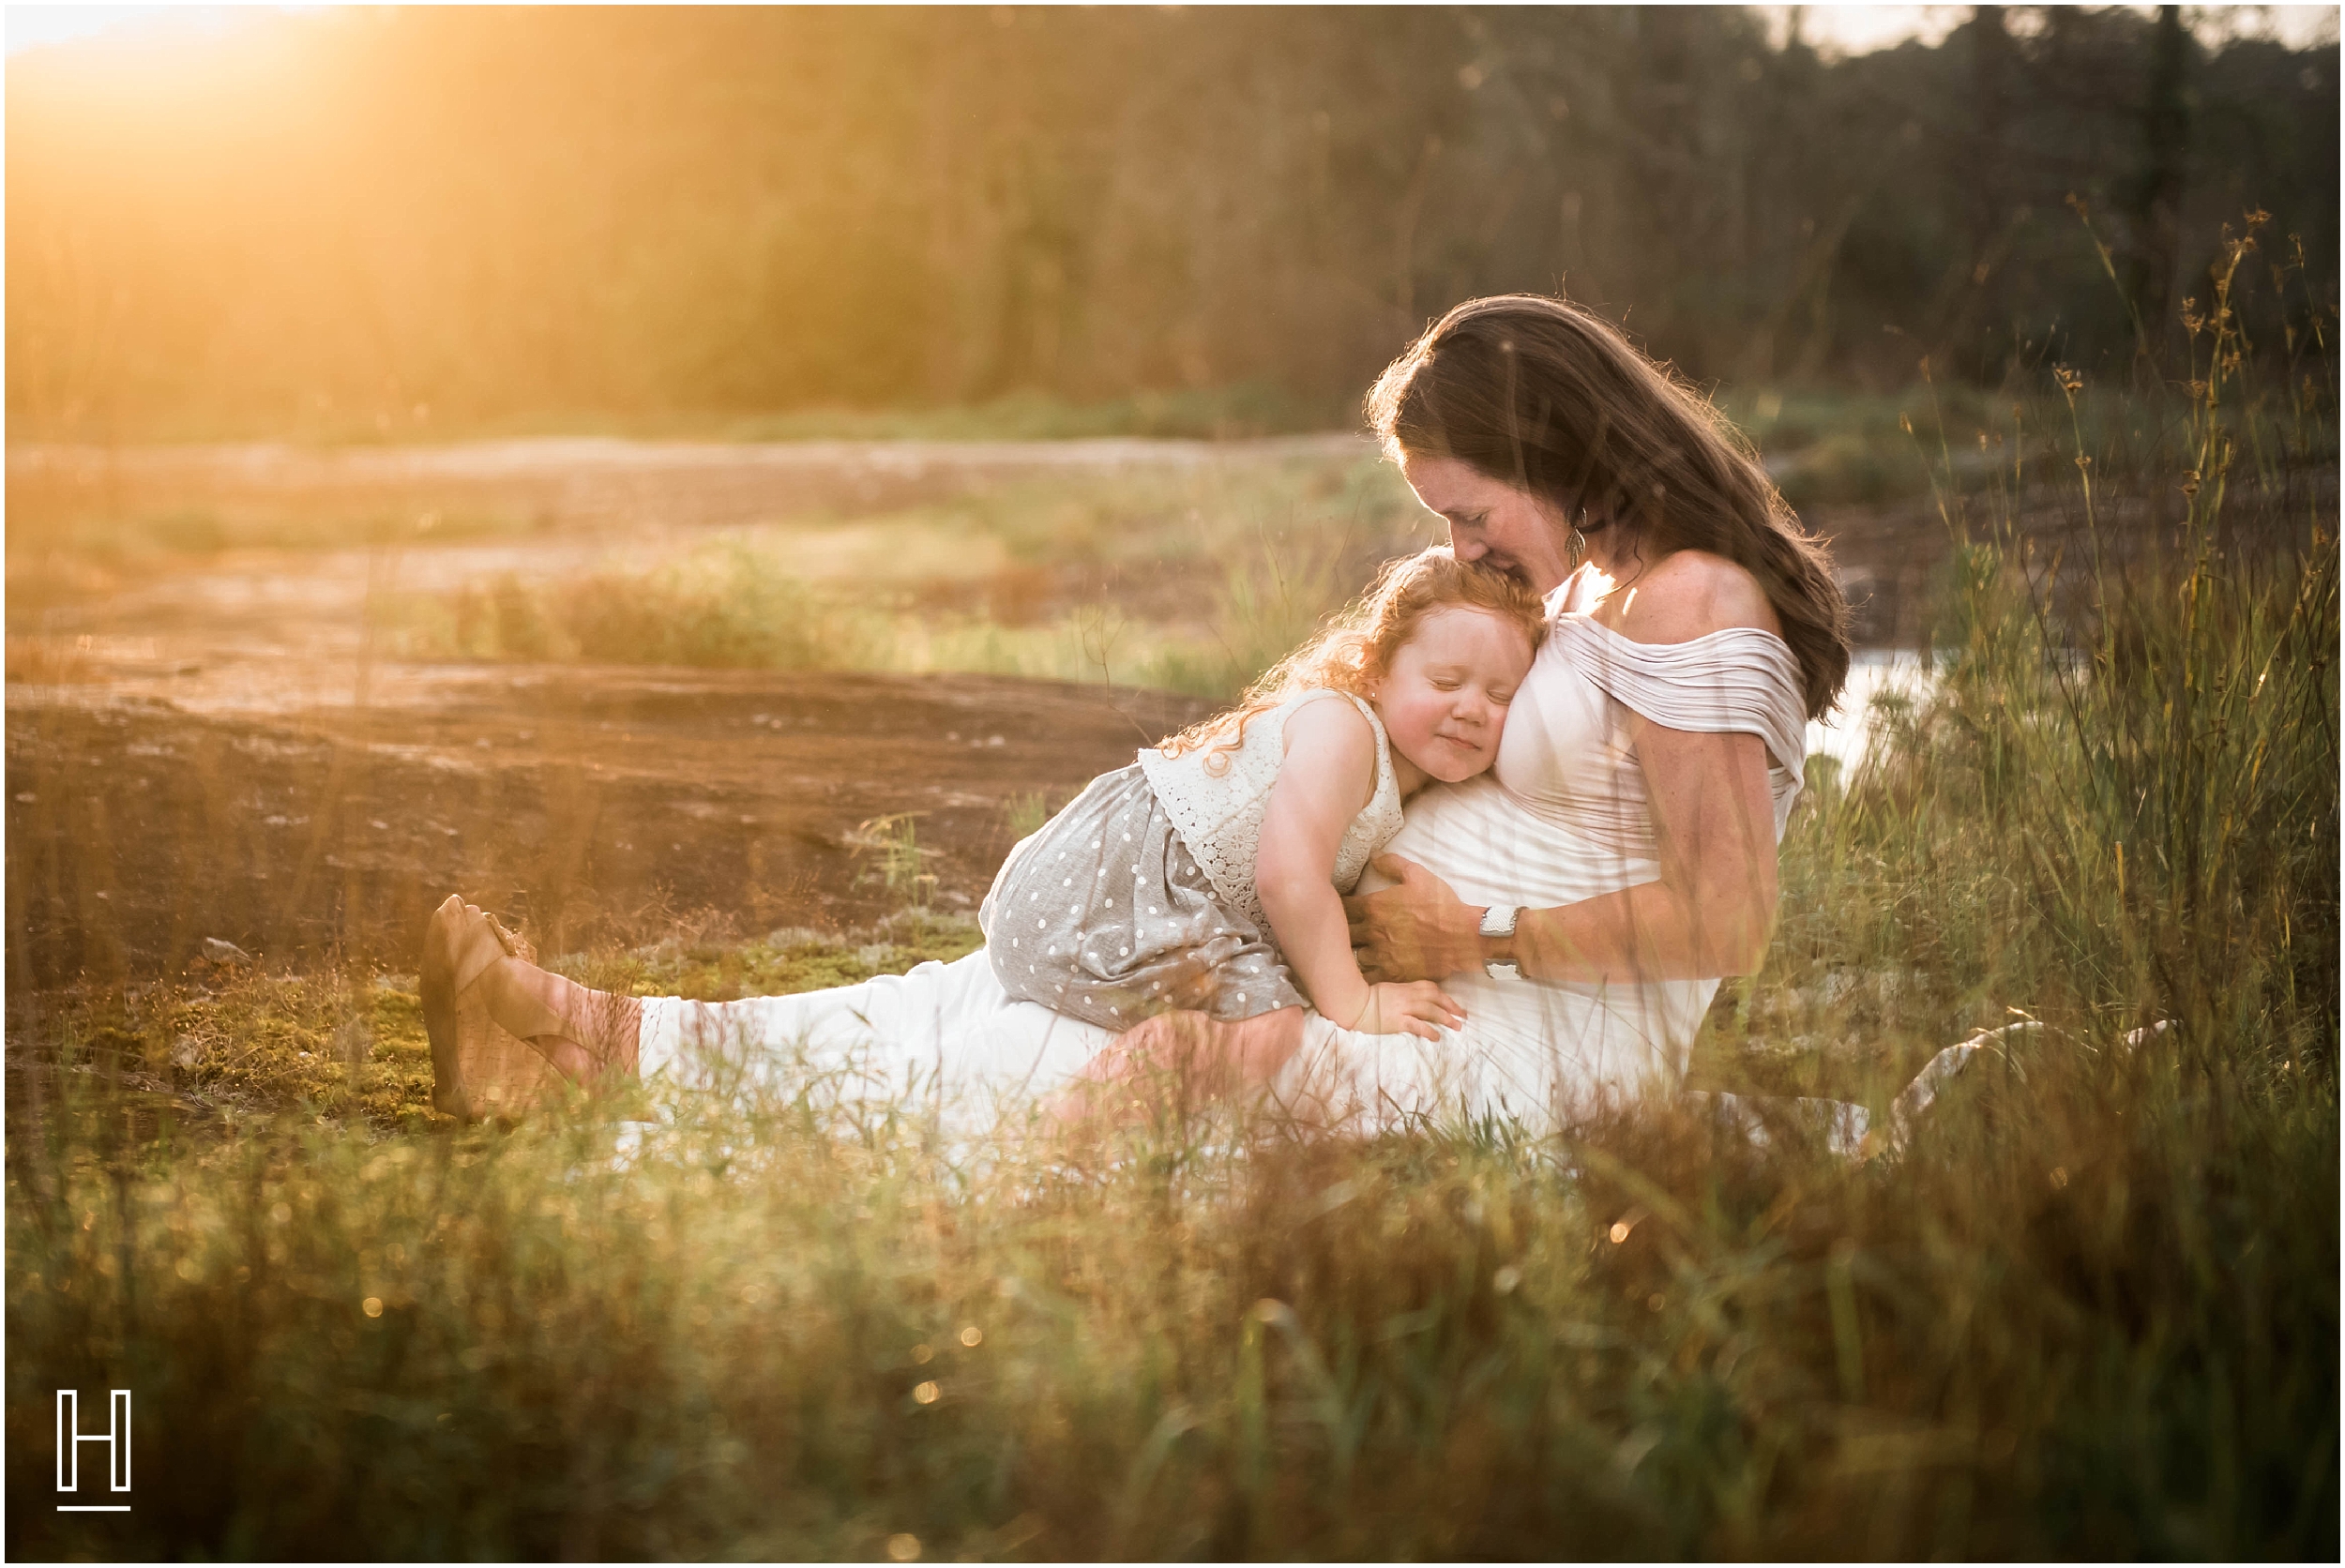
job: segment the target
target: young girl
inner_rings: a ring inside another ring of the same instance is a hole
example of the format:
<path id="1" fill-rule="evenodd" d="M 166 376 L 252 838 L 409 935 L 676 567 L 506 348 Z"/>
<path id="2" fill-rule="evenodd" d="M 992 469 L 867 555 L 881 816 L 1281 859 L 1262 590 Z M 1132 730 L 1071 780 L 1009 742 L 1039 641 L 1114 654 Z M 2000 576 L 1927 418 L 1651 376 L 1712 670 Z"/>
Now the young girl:
<path id="1" fill-rule="evenodd" d="M 1432 981 L 1369 986 L 1353 956 L 1340 898 L 1402 822 L 1401 802 L 1428 782 L 1468 779 L 1494 761 L 1506 709 L 1546 630 L 1543 606 L 1528 587 L 1437 547 L 1389 564 L 1350 616 L 1262 676 L 1236 708 L 1140 752 L 1135 764 L 1099 776 L 1047 825 L 1013 849 L 979 912 L 992 966 L 1007 994 L 1119 1032 L 1165 1010 L 1195 1010 L 1230 1022 L 1310 1003 L 1333 1022 L 1363 1032 L 1438 1036 L 1464 1014 Z"/>

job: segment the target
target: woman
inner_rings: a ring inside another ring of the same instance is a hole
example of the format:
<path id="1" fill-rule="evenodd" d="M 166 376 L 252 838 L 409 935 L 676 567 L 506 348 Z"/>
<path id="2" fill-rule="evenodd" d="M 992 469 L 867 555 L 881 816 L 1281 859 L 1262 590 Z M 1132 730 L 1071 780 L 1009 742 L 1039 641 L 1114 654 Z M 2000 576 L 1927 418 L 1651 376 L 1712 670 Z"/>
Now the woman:
<path id="1" fill-rule="evenodd" d="M 635 1071 L 710 1085 L 806 1064 L 872 1094 L 923 1085 L 950 1092 L 964 1113 L 993 1099 L 1182 1065 L 1216 1091 L 1263 1085 L 1279 1106 L 1323 1123 L 1369 1127 L 1459 1112 L 1510 1114 L 1536 1128 L 1604 1100 L 1674 1086 L 1717 980 L 1755 969 L 1768 942 L 1777 897 L 1776 847 L 1801 781 L 1805 721 L 1830 709 L 1848 670 L 1847 610 L 1819 547 L 1799 530 L 1753 456 L 1708 405 L 1594 314 L 1562 300 L 1514 294 L 1452 309 L 1382 376 L 1368 401 L 1372 427 L 1421 501 L 1445 520 L 1457 554 L 1505 568 L 1548 597 L 1554 629 L 1520 694 L 1491 776 L 1423 792 L 1354 909 L 1354 934 L 1375 978 L 1444 980 L 1468 1015 L 1460 1033 L 1438 1042 L 1345 1032 L 1313 1014 L 1281 1025 L 1164 1015 L 1120 1037 L 1001 997 L 984 955 L 838 990 L 715 1005 L 608 997 L 545 972 L 509 950 L 491 922 L 452 897 L 427 935 L 425 1002 L 448 1110 L 468 1108 L 456 1039 L 492 1018 L 573 1077 Z"/>

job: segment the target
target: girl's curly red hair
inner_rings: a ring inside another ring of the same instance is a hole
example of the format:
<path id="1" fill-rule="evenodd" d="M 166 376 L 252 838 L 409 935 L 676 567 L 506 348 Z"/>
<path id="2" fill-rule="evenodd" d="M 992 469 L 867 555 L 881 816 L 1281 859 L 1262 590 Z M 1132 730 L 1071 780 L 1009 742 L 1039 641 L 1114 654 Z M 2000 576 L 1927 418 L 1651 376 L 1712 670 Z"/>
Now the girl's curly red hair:
<path id="1" fill-rule="evenodd" d="M 1496 615 L 1523 632 L 1535 653 L 1547 633 L 1546 611 L 1537 595 L 1525 584 L 1490 567 L 1459 561 L 1446 546 L 1434 546 L 1416 554 L 1388 561 L 1363 595 L 1332 617 L 1323 633 L 1287 656 L 1250 685 L 1235 707 L 1192 725 L 1158 744 L 1168 758 L 1204 748 L 1206 768 L 1217 774 L 1227 768 L 1227 754 L 1239 746 L 1248 721 L 1305 690 L 1331 689 L 1369 701 L 1396 655 L 1429 612 L 1454 607 L 1475 608 Z"/>

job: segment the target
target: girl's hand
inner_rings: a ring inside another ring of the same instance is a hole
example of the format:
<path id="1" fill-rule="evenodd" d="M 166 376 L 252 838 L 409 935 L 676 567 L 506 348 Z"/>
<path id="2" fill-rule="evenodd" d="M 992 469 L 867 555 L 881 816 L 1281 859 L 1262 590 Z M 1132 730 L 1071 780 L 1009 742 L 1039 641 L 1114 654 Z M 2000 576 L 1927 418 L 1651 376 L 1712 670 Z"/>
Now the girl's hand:
<path id="1" fill-rule="evenodd" d="M 1466 1012 L 1432 981 L 1373 984 L 1358 1018 L 1351 1027 L 1356 1032 L 1373 1033 L 1405 1033 L 1438 1042 L 1442 1029 L 1455 1030 L 1462 1026 Z"/>

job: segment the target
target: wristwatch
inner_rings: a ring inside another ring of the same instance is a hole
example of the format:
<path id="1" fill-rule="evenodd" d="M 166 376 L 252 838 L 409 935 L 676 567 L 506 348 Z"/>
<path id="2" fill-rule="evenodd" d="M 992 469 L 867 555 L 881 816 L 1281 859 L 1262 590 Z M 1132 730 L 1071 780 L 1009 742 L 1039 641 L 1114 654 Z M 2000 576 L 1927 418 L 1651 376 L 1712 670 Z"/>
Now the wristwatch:
<path id="1" fill-rule="evenodd" d="M 1521 907 L 1510 905 L 1491 905 L 1484 911 L 1479 923 L 1479 934 L 1486 938 L 1511 938 L 1516 931 Z M 1518 963 L 1485 960 L 1483 967 L 1486 974 L 1493 978 L 1519 980 L 1523 977 Z"/>

